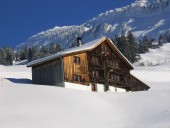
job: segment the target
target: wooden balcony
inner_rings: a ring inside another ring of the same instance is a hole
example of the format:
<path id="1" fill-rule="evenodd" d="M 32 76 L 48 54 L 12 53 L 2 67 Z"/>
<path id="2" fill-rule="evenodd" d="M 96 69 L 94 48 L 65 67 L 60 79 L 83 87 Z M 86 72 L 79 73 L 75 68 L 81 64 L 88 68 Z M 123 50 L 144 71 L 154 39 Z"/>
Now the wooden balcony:
<path id="1" fill-rule="evenodd" d="M 104 78 L 102 77 L 92 77 L 92 80 L 91 81 L 95 83 L 100 83 L 104 84 L 105 82 Z"/>
<path id="2" fill-rule="evenodd" d="M 99 63 L 95 63 L 90 61 L 90 65 L 92 66 L 96 66 L 101 67 L 103 66 Z"/>
<path id="3" fill-rule="evenodd" d="M 112 65 L 101 65 L 100 63 L 96 63 L 90 62 L 90 66 L 94 69 L 101 70 L 108 70 L 106 71 L 110 70 L 110 72 L 113 72 L 121 74 L 125 73 L 127 72 L 123 70 L 119 67 L 116 67 Z"/>

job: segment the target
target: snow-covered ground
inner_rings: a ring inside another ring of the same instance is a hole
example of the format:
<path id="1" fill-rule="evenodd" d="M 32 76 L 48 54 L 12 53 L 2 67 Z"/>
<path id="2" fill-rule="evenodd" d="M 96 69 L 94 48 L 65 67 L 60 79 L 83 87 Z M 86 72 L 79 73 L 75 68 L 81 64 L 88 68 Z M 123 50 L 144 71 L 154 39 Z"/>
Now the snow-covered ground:
<path id="1" fill-rule="evenodd" d="M 109 92 L 105 93 L 92 92 L 84 91 L 80 91 L 51 86 L 35 85 L 31 84 L 31 70 L 24 65 L 6 66 L 0 65 L 0 128 L 88 128 L 157 128 L 170 128 L 170 64 L 169 60 L 165 63 L 160 63 L 160 65 L 144 67 L 136 67 L 132 73 L 151 87 L 150 91 L 140 92 L 116 93 Z M 161 49 L 165 49 L 169 46 L 164 45 Z M 167 54 L 166 57 L 170 59 L 170 54 Z M 148 53 L 142 57 L 145 58 L 150 53 Z M 170 50 L 167 49 L 168 53 Z"/>

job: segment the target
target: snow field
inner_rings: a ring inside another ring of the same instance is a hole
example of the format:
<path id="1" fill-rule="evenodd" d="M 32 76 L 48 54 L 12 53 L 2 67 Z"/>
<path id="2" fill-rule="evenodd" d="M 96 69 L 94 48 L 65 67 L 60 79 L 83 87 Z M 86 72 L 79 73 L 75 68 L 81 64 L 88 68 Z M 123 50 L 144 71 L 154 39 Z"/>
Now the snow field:
<path id="1" fill-rule="evenodd" d="M 152 79 L 146 82 L 151 86 L 151 90 L 145 92 L 123 93 L 98 93 L 74 90 L 57 87 L 50 86 L 36 85 L 24 83 L 15 83 L 6 79 L 0 82 L 0 127 L 5 128 L 35 128 L 39 127 L 44 128 L 54 128 L 58 127 L 69 128 L 92 128 L 96 127 L 101 128 L 110 128 L 114 127 L 119 128 L 144 128 L 155 128 L 170 127 L 170 122 L 170 81 L 164 82 L 165 81 L 156 82 Z M 6 67 L 3 66 L 3 71 L 5 72 L 0 72 L 0 76 L 9 77 L 21 78 L 25 78 L 30 76 L 30 72 L 27 68 L 22 66 Z M 140 74 L 143 70 L 135 70 L 133 74 Z M 12 75 L 9 72 L 10 69 L 17 72 L 16 74 Z M 136 76 L 144 80 L 143 75 Z M 150 74 L 147 73 L 144 75 L 150 77 Z M 19 72 L 20 67 L 24 72 Z M 155 71 L 155 73 L 161 72 L 160 69 L 159 72 Z"/>
<path id="2" fill-rule="evenodd" d="M 80 91 L 51 86 L 38 85 L 34 85 L 27 81 L 23 81 L 23 79 L 31 80 L 31 69 L 26 67 L 25 65 L 8 66 L 4 66 L 0 65 L 0 77 L 4 78 L 3 82 L 0 79 L 0 128 L 70 128 L 138 128 L 170 128 L 170 64 L 169 60 L 170 56 L 169 51 L 169 44 L 168 44 L 157 50 L 162 50 L 158 55 L 166 53 L 162 58 L 158 57 L 161 62 L 159 65 L 143 67 L 135 67 L 135 70 L 131 73 L 143 81 L 151 87 L 150 91 L 137 92 L 119 93 L 115 93 L 109 92 L 105 93 L 82 91 Z M 150 57 L 151 62 L 158 60 L 151 58 L 156 58 L 156 49 L 148 53 L 142 55 L 143 61 L 146 57 Z M 162 61 L 165 56 L 168 61 Z M 6 79 L 8 78 L 14 78 L 12 79 Z"/>

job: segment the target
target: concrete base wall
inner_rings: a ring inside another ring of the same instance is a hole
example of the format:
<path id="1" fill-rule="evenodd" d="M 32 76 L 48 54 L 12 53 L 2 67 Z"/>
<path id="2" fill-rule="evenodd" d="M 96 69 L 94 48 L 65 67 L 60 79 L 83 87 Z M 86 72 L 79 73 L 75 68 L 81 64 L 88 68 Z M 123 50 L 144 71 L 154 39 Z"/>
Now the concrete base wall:
<path id="1" fill-rule="evenodd" d="M 78 90 L 91 91 L 91 86 L 83 85 L 73 83 L 65 82 L 64 83 L 64 87 L 66 88 Z"/>
<path id="2" fill-rule="evenodd" d="M 109 86 L 110 93 L 111 92 L 126 92 L 126 89 L 119 88 L 111 86 Z"/>
<path id="3" fill-rule="evenodd" d="M 104 92 L 104 85 L 102 84 L 96 84 L 96 87 L 95 88 L 97 92 Z"/>
<path id="4" fill-rule="evenodd" d="M 58 86 L 66 88 L 78 90 L 91 91 L 92 87 L 91 83 L 89 86 L 77 84 L 68 82 L 63 82 L 65 83 L 61 83 L 56 86 Z M 126 92 L 126 89 L 118 88 L 111 86 L 109 86 L 109 91 L 112 92 Z M 104 92 L 104 85 L 102 84 L 96 84 L 95 88 L 96 92 Z"/>

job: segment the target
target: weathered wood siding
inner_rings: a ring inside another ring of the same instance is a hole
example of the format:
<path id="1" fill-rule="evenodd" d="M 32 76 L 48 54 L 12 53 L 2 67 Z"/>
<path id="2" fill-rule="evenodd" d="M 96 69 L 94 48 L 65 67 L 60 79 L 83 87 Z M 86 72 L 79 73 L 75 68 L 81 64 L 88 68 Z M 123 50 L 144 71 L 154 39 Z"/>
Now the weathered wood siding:
<path id="1" fill-rule="evenodd" d="M 69 82 L 78 83 L 86 85 L 89 85 L 89 81 L 88 68 L 87 53 L 86 52 L 84 53 L 79 53 L 71 55 L 66 56 L 63 58 L 64 62 L 64 76 L 65 81 Z M 81 78 L 80 82 L 74 80 L 74 75 L 78 75 L 82 77 Z M 75 63 L 74 61 L 74 57 L 79 57 L 80 59 L 80 63 Z"/>
<path id="2" fill-rule="evenodd" d="M 43 64 L 32 67 L 32 80 L 34 84 L 52 85 L 58 85 L 56 84 L 64 82 L 63 66 L 61 65 L 63 65 L 61 60 L 55 60 L 45 63 L 43 63 Z"/>
<path id="3" fill-rule="evenodd" d="M 105 79 L 109 80 L 112 78 L 110 78 L 112 74 L 117 76 L 119 77 L 119 81 L 126 77 L 124 76 L 130 74 L 130 70 L 121 60 L 117 55 L 113 49 L 109 46 L 107 42 L 102 42 L 101 44 L 91 51 L 89 52 L 88 53 L 89 69 L 90 69 L 89 71 L 91 75 L 91 81 L 92 81 L 104 84 L 103 83 L 107 80 Z M 94 75 L 96 70 L 98 73 L 97 77 L 99 78 L 94 78 L 93 73 Z M 117 81 L 111 83 L 115 84 Z M 114 79 L 110 80 L 113 81 L 114 81 Z M 97 80 L 100 79 L 101 81 Z"/>
<path id="4" fill-rule="evenodd" d="M 130 79 L 131 79 L 129 84 L 133 85 L 131 87 L 131 91 L 140 91 L 147 90 L 151 87 L 148 86 L 137 78 L 135 76 L 131 75 L 130 74 Z"/>
<path id="5" fill-rule="evenodd" d="M 111 86 L 115 86 L 117 87 L 126 89 L 128 91 L 135 91 L 148 90 L 148 86 L 143 83 L 139 80 L 131 75 L 130 74 L 130 68 L 125 64 L 127 63 L 123 63 L 122 59 L 120 59 L 118 55 L 106 41 L 104 41 L 94 49 L 92 51 L 88 52 L 89 70 L 90 78 L 90 82 L 95 83 L 100 83 L 105 85 L 106 91 L 107 89 L 107 85 Z M 95 90 L 94 87 L 93 90 Z"/>

